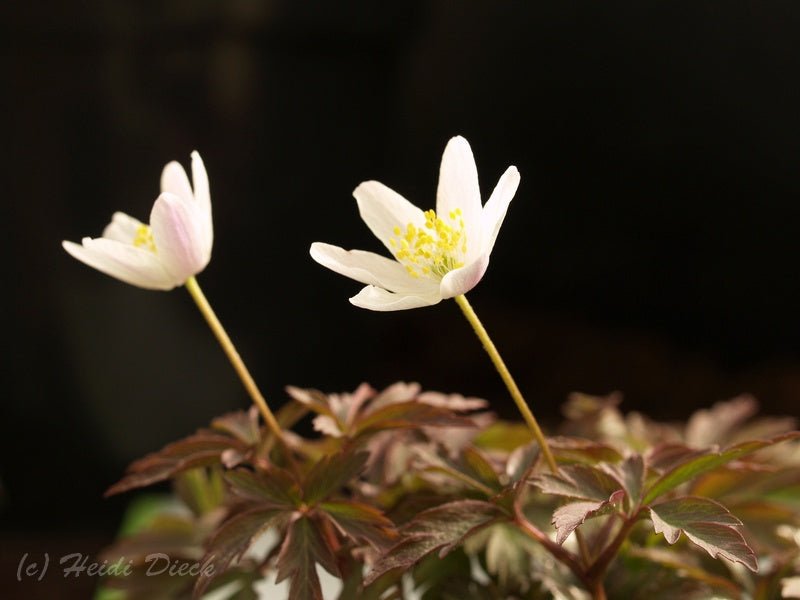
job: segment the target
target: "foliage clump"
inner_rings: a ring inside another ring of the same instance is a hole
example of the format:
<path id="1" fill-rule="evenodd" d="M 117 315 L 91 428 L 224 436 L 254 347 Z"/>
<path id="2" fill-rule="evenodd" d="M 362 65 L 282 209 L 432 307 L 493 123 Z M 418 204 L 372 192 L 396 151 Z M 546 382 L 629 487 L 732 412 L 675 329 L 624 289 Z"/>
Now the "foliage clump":
<path id="1" fill-rule="evenodd" d="M 226 584 L 237 599 L 256 598 L 255 583 L 269 573 L 289 582 L 289 598 L 321 599 L 319 568 L 342 580 L 338 598 L 389 599 L 413 596 L 432 600 L 442 598 L 528 599 L 549 598 L 757 598 L 800 597 L 800 445 L 792 418 L 754 418 L 757 406 L 752 398 L 740 397 L 694 413 L 685 424 L 657 423 L 637 413 L 621 413 L 618 396 L 601 397 L 573 394 L 564 406 L 564 423 L 547 441 L 559 469 L 551 470 L 524 424 L 498 420 L 483 400 L 422 391 L 417 384 L 397 383 L 380 392 L 363 383 L 354 393 L 325 394 L 315 390 L 287 388 L 289 400 L 276 415 L 285 434 L 280 439 L 260 424 L 255 409 L 219 417 L 211 426 L 131 464 L 127 475 L 109 490 L 110 495 L 170 479 L 185 509 L 158 515 L 137 533 L 121 538 L 104 556 L 133 558 L 133 573 L 106 580 L 107 586 L 125 590 L 127 599 L 160 597 L 193 598 Z M 146 577 L 147 558 L 157 552 L 204 567 L 184 576 Z M 303 437 L 291 429 L 308 414 L 318 435 Z"/>

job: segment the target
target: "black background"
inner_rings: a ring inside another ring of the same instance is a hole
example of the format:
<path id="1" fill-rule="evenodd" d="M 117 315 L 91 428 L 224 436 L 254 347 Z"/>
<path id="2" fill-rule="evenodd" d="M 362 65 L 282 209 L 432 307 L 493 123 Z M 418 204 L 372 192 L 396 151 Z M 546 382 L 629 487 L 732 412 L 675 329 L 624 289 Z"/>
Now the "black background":
<path id="1" fill-rule="evenodd" d="M 247 405 L 247 398 L 185 291 L 145 292 L 110 279 L 74 261 L 60 249 L 60 240 L 99 234 L 115 209 L 146 220 L 164 163 L 200 150 L 210 175 L 216 237 L 212 263 L 198 278 L 272 404 L 282 404 L 286 383 L 343 392 L 366 380 L 379 387 L 399 379 L 420 381 L 426 388 L 488 397 L 501 415 L 515 417 L 512 404 L 454 303 L 388 315 L 360 310 L 346 302 L 361 286 L 316 265 L 307 255 L 313 240 L 378 251 L 381 247 L 358 217 L 351 191 L 360 181 L 377 178 L 424 208 L 433 207 L 440 156 L 448 138 L 461 133 L 473 144 L 485 198 L 509 163 L 523 174 L 485 278 L 469 296 L 543 422 L 553 425 L 568 391 L 625 392 L 625 407 L 661 418 L 683 419 L 693 410 L 744 391 L 756 393 L 765 412 L 798 415 L 800 294 L 796 281 L 800 222 L 800 6 L 795 2 L 408 1 L 407 2 L 102 1 L 8 5 L 0 9 L 2 61 L 4 356 L 0 523 L 7 536 L 112 536 L 128 498 L 100 498 L 131 460 L 207 423 L 215 415 Z"/>

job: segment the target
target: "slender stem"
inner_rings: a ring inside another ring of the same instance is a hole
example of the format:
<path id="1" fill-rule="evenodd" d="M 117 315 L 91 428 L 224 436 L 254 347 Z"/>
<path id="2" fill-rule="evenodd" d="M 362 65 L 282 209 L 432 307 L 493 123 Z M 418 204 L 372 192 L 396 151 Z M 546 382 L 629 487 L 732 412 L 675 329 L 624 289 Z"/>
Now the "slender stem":
<path id="1" fill-rule="evenodd" d="M 283 440 L 282 431 L 276 419 L 246 366 L 242 360 L 224 328 L 214 312 L 194 277 L 190 277 L 186 282 L 185 286 L 209 325 L 253 401 L 261 413 L 267 425 L 278 440 Z"/>
<path id="2" fill-rule="evenodd" d="M 575 576 L 588 586 L 590 582 L 586 577 L 585 571 L 577 559 L 568 551 L 561 546 L 557 544 L 527 519 L 518 508 L 514 520 L 523 532 L 546 548 L 551 555 L 571 570 Z"/>
<path id="3" fill-rule="evenodd" d="M 511 395 L 526 423 L 532 432 L 552 472 L 557 474 L 558 466 L 551 452 L 541 429 L 499 353 L 484 327 L 464 295 L 459 295 L 454 298 L 485 348 Z"/>
<path id="4" fill-rule="evenodd" d="M 625 520 L 614 538 L 597 558 L 587 571 L 587 575 L 592 582 L 602 581 L 608 567 L 618 553 L 621 546 L 636 523 L 638 518 L 638 514 Z"/>

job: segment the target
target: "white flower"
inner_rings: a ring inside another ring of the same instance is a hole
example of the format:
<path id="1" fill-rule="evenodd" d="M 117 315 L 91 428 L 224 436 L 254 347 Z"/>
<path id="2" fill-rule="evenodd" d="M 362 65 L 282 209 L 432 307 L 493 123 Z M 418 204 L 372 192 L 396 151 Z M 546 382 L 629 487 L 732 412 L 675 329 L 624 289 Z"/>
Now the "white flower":
<path id="1" fill-rule="evenodd" d="M 344 249 L 319 242 L 312 244 L 310 251 L 312 258 L 327 268 L 368 285 L 349 300 L 356 306 L 378 311 L 401 310 L 436 304 L 442 300 L 464 294 L 475 286 L 485 273 L 494 244 L 508 207 L 517 189 L 520 177 L 516 167 L 512 166 L 506 170 L 486 203 L 482 207 L 476 166 L 470 146 L 463 137 L 454 137 L 447 143 L 441 162 L 436 209 L 424 212 L 392 190 L 377 181 L 366 181 L 353 191 L 362 218 L 373 233 L 388 249 L 394 260 L 369 252 Z"/>
<path id="2" fill-rule="evenodd" d="M 83 238 L 82 246 L 66 240 L 62 244 L 65 250 L 75 258 L 104 273 L 130 284 L 147 289 L 168 290 L 181 285 L 205 268 L 210 259 L 213 240 L 210 193 L 206 170 L 198 152 L 192 152 L 192 186 L 183 167 L 175 160 L 164 167 L 161 178 L 161 193 L 153 205 L 149 226 L 121 212 L 116 212 L 100 238 Z"/>

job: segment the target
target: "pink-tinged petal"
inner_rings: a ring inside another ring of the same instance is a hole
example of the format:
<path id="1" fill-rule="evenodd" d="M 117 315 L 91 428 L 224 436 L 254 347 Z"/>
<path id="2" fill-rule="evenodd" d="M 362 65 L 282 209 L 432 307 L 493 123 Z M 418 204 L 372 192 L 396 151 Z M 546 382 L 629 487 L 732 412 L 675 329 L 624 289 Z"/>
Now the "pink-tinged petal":
<path id="1" fill-rule="evenodd" d="M 162 193 L 169 193 L 179 197 L 188 202 L 194 200 L 194 194 L 184 167 L 178 161 L 172 161 L 164 167 L 161 177 L 160 185 Z"/>
<path id="2" fill-rule="evenodd" d="M 429 296 L 411 295 L 406 295 L 393 293 L 381 288 L 370 285 L 364 288 L 355 296 L 350 298 L 350 302 L 358 307 L 376 311 L 389 311 L 404 310 L 437 304 L 442 298 L 438 294 Z"/>
<path id="3" fill-rule="evenodd" d="M 138 230 L 144 225 L 142 222 L 122 212 L 115 212 L 112 217 L 112 221 L 106 227 L 103 232 L 102 237 L 128 244 L 132 244 L 137 235 Z"/>
<path id="4" fill-rule="evenodd" d="M 467 262 L 473 260 L 480 252 L 482 245 L 482 229 L 480 224 L 481 202 L 478 174 L 474 158 L 469 143 L 463 137 L 457 136 L 449 141 L 443 153 L 440 169 L 437 196 L 436 212 L 440 218 L 451 224 L 450 213 L 457 209 L 461 210 L 467 237 Z"/>
<path id="5" fill-rule="evenodd" d="M 484 231 L 484 253 L 491 253 L 508 208 L 518 188 L 520 181 L 520 176 L 516 167 L 510 166 L 501 177 L 483 209 L 482 220 Z"/>
<path id="6" fill-rule="evenodd" d="M 328 244 L 318 242 L 311 244 L 310 253 L 311 257 L 320 264 L 340 274 L 365 284 L 377 286 L 392 291 L 400 293 L 413 293 L 427 295 L 435 293 L 438 288 L 438 284 L 431 280 L 411 277 L 403 266 L 396 261 L 371 252 L 356 250 L 347 250 Z"/>
<path id="7" fill-rule="evenodd" d="M 441 282 L 441 294 L 442 298 L 450 298 L 467 293 L 470 290 L 481 280 L 488 266 L 489 260 L 489 253 L 484 253 L 476 260 L 458 269 L 451 271 L 444 276 Z"/>
<path id="8" fill-rule="evenodd" d="M 203 214 L 204 231 L 206 238 L 205 242 L 210 250 L 213 243 L 213 229 L 209 183 L 207 173 L 202 160 L 198 152 L 194 150 L 191 155 L 192 159 L 192 175 L 194 191 L 194 197 Z"/>
<path id="9" fill-rule="evenodd" d="M 202 271 L 210 260 L 210 250 L 205 247 L 204 242 L 203 225 L 199 210 L 193 200 L 189 202 L 178 196 L 168 193 L 162 193 L 156 201 L 151 212 L 150 223 L 158 256 L 164 266 L 175 278 L 183 283 L 190 277 Z"/>
<path id="10" fill-rule="evenodd" d="M 183 283 L 176 280 L 166 271 L 156 255 L 149 251 L 111 239 L 102 238 L 98 239 L 84 238 L 81 245 L 66 241 L 62 243 L 63 248 L 76 259 L 108 275 L 130 284 L 147 289 L 160 290 L 169 290 Z"/>
<path id="11" fill-rule="evenodd" d="M 394 256 L 395 250 L 390 243 L 390 239 L 398 237 L 394 230 L 398 226 L 404 233 L 409 222 L 417 227 L 424 227 L 425 220 L 423 212 L 403 197 L 386 186 L 376 181 L 368 181 L 362 183 L 354 190 L 353 195 L 356 199 L 361 217 L 373 233 L 387 248 Z"/>

